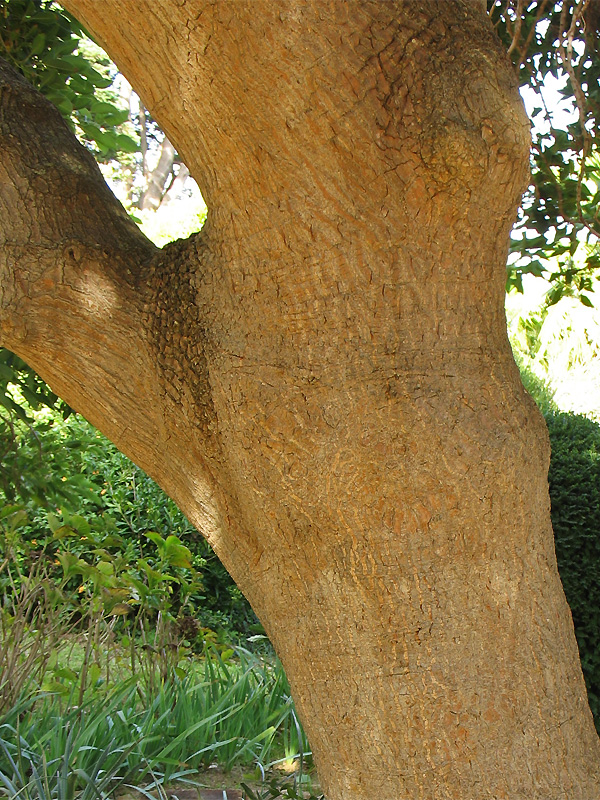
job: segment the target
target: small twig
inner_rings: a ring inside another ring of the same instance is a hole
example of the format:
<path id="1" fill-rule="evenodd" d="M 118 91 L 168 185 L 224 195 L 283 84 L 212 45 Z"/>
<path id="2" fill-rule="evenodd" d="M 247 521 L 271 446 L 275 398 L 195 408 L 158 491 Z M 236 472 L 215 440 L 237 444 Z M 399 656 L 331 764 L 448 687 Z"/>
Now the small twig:
<path id="1" fill-rule="evenodd" d="M 147 185 L 148 174 L 147 153 L 148 153 L 147 130 L 147 119 L 146 110 L 143 104 L 140 101 L 139 110 L 140 132 L 140 149 L 142 157 L 142 172 L 144 180 Z"/>
<path id="2" fill-rule="evenodd" d="M 543 14 L 548 3 L 548 0 L 542 0 L 538 8 L 535 20 L 530 29 L 528 36 L 519 52 L 519 58 L 515 68 L 520 68 L 527 57 L 527 53 L 532 39 L 535 33 L 537 25 Z"/>
<path id="3" fill-rule="evenodd" d="M 509 47 L 507 53 L 510 56 L 517 46 L 520 37 L 523 18 L 523 14 L 524 0 L 518 0 L 517 3 L 516 14 L 516 18 L 511 45 Z"/>

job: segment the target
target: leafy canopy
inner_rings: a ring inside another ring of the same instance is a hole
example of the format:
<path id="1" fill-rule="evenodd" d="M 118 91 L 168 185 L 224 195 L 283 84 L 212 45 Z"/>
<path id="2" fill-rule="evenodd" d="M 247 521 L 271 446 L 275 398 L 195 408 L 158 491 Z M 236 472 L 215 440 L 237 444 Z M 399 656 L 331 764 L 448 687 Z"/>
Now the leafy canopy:
<path id="1" fill-rule="evenodd" d="M 548 304 L 556 303 L 565 294 L 577 296 L 585 305 L 592 306 L 591 292 L 600 267 L 600 157 L 597 140 L 600 112 L 600 60 L 597 46 L 600 28 L 600 1 L 594 0 L 487 0 L 490 17 L 516 68 L 522 91 L 532 110 L 531 184 L 524 197 L 513 237 L 508 286 L 523 290 L 523 274 L 547 277 L 553 284 L 548 297 Z"/>

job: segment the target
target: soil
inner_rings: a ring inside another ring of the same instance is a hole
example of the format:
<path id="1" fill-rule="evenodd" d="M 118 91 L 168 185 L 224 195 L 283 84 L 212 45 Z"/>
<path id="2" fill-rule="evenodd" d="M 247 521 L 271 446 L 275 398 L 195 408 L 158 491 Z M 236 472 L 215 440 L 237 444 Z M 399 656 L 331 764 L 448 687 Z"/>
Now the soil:
<path id="1" fill-rule="evenodd" d="M 209 769 L 188 777 L 194 784 L 184 783 L 176 783 L 172 785 L 161 787 L 160 794 L 155 788 L 149 792 L 159 800 L 243 800 L 244 794 L 241 788 L 241 782 L 258 792 L 264 787 L 263 781 L 257 778 L 256 772 L 251 772 L 240 767 L 235 767 L 228 772 L 212 765 Z M 130 790 L 119 795 L 117 800 L 144 800 L 148 797 L 144 793 Z M 311 776 L 311 792 L 319 795 L 319 788 L 316 776 Z M 267 782 L 271 777 L 285 778 L 285 773 L 277 772 L 266 776 Z"/>

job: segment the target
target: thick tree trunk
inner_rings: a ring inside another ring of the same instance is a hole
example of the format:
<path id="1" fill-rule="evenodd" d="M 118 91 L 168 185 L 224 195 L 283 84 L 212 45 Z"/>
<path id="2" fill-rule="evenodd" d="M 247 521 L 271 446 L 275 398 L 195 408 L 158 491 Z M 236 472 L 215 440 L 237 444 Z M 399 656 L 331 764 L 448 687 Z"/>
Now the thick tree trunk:
<path id="1" fill-rule="evenodd" d="M 505 332 L 503 294 L 508 232 L 527 176 L 528 130 L 511 72 L 480 5 L 469 2 L 181 2 L 174 0 L 71 0 L 67 5 L 104 42 L 197 178 L 211 211 L 203 234 L 156 252 L 100 194 L 80 183 L 90 164 L 66 155 L 66 144 L 30 148 L 43 111 L 6 72 L 2 94 L 2 218 L 13 215 L 2 267 L 2 343 L 19 353 L 166 488 L 207 537 L 259 614 L 285 664 L 329 800 L 365 800 L 377 796 L 431 800 L 593 800 L 598 794 L 600 750 L 585 695 L 571 623 L 555 565 L 546 480 L 549 441 L 541 418 L 520 384 Z M 64 195 L 77 197 L 84 209 L 64 203 Z"/>

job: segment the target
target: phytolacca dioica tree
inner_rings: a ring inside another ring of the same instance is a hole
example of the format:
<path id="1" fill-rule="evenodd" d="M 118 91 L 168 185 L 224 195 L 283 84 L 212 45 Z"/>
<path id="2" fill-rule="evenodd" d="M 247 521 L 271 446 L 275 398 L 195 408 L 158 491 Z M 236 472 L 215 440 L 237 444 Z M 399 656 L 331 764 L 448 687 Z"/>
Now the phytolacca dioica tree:
<path id="1" fill-rule="evenodd" d="M 68 7 L 103 42 L 195 175 L 211 211 L 203 233 L 158 251 L 131 224 L 54 110 L 10 70 L 3 70 L 0 96 L 2 260 L 0 329 L 4 344 L 32 364 L 51 385 L 160 482 L 207 538 L 250 600 L 284 662 L 330 800 L 373 797 L 590 799 L 598 793 L 599 745 L 585 696 L 570 617 L 556 571 L 546 478 L 549 452 L 546 427 L 521 385 L 506 336 L 503 307 L 508 234 L 528 175 L 529 131 L 511 66 L 480 2 L 181 2 L 177 0 L 71 0 Z"/>

